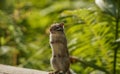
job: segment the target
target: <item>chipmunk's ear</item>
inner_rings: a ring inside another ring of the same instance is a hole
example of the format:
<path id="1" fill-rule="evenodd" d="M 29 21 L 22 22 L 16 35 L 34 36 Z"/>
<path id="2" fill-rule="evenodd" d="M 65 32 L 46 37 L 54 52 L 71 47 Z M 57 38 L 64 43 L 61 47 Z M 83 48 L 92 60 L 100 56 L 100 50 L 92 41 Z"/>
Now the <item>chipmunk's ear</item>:
<path id="1" fill-rule="evenodd" d="M 63 27 L 64 25 L 63 21 L 61 24 L 60 22 L 60 26 Z"/>

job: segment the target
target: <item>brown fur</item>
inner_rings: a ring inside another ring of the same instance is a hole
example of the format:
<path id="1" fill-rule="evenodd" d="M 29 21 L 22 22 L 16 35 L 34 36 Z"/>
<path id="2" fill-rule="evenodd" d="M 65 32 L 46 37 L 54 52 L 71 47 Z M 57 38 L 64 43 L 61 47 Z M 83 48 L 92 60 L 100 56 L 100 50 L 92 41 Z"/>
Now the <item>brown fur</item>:
<path id="1" fill-rule="evenodd" d="M 52 56 L 50 61 L 51 63 L 51 65 L 55 71 L 56 72 L 49 73 L 52 74 L 61 74 L 62 71 L 62 74 L 71 74 L 69 70 L 70 64 L 69 55 L 67 46 L 67 42 L 66 37 L 64 33 L 63 23 L 55 23 L 57 24 L 53 24 L 50 28 L 50 43 L 52 50 Z"/>

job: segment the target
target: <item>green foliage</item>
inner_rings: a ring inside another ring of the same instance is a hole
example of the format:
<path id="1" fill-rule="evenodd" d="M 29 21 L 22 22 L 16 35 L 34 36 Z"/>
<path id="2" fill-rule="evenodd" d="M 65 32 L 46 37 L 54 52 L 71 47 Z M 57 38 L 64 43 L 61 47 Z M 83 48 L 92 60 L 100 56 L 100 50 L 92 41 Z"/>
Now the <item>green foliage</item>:
<path id="1" fill-rule="evenodd" d="M 78 56 L 83 59 L 87 59 L 85 60 L 88 61 L 92 63 L 103 67 L 104 68 L 108 69 L 110 72 L 112 65 L 113 64 L 110 64 L 112 62 L 113 58 L 111 56 L 113 55 L 112 51 L 113 47 L 111 44 L 113 40 L 114 39 L 113 34 L 111 30 L 112 29 L 111 27 L 115 24 L 110 24 L 109 26 L 109 21 L 102 21 L 100 20 L 98 15 L 99 15 L 101 14 L 93 10 L 85 9 L 79 9 L 81 10 L 69 11 L 63 12 L 63 14 L 61 15 L 68 16 L 72 16 L 74 17 L 75 15 L 78 21 L 75 21 L 74 23 L 74 27 L 70 27 L 66 32 L 67 32 L 67 35 L 69 38 L 68 37 L 69 41 L 69 48 L 71 52 L 72 55 Z M 87 73 L 85 72 L 84 71 L 84 67 L 81 69 L 82 73 Z M 88 71 L 90 72 L 93 70 L 89 71 L 91 70 Z M 69 35 L 73 34 L 72 35 L 72 36 Z M 109 66 L 108 64 L 109 63 Z"/>
<path id="2" fill-rule="evenodd" d="M 119 37 L 118 38 L 116 42 L 115 40 L 115 34 L 116 26 L 115 28 L 116 22 L 116 17 L 110 15 L 102 12 L 95 5 L 93 0 L 82 0 L 78 1 L 74 0 L 43 0 L 17 0 L 19 1 L 11 0 L 4 0 L 6 1 L 0 0 L 4 3 L 8 5 L 4 8 L 0 8 L 0 46 L 0 63 L 3 64 L 7 64 L 36 69 L 49 71 L 52 70 L 50 65 L 49 60 L 51 56 L 51 49 L 49 45 L 49 27 L 52 23 L 57 22 L 65 22 L 65 32 L 67 37 L 68 43 L 68 47 L 71 55 L 78 57 L 81 61 L 77 63 L 71 65 L 71 69 L 77 73 L 78 74 L 108 74 L 112 73 L 113 68 L 114 54 L 113 50 L 116 46 L 116 43 L 118 41 L 119 44 Z M 119 74 L 120 72 L 120 59 L 118 59 L 120 56 L 120 52 L 118 49 L 116 68 L 116 72 Z M 120 25 L 118 25 L 118 29 L 120 32 Z M 7 9 L 7 7 L 11 6 L 11 8 Z M 117 35 L 120 36 L 120 33 Z M 1 6 L 5 4 L 0 5 Z M 120 23 L 119 21 L 118 24 Z"/>

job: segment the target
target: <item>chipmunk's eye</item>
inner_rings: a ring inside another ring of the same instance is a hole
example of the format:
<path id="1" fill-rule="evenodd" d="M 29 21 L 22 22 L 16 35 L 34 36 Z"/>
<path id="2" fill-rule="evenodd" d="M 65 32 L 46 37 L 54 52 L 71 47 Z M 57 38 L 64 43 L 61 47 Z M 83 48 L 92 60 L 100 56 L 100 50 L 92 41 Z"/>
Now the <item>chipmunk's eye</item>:
<path id="1" fill-rule="evenodd" d="M 61 27 L 57 26 L 56 29 L 58 31 L 62 31 L 63 29 Z"/>

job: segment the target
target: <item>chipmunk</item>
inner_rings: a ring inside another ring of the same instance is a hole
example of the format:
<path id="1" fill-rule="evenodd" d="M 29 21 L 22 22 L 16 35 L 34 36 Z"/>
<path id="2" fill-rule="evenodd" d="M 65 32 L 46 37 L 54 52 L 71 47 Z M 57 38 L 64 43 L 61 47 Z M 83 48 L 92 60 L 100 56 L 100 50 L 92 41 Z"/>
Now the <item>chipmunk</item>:
<path id="1" fill-rule="evenodd" d="M 64 23 L 57 23 L 53 24 L 50 28 L 50 45 L 52 49 L 52 56 L 50 61 L 51 63 L 51 65 L 55 71 L 48 74 L 71 74 L 70 69 L 69 71 L 70 63 L 70 58 L 67 46 L 67 41 L 64 31 Z"/>

